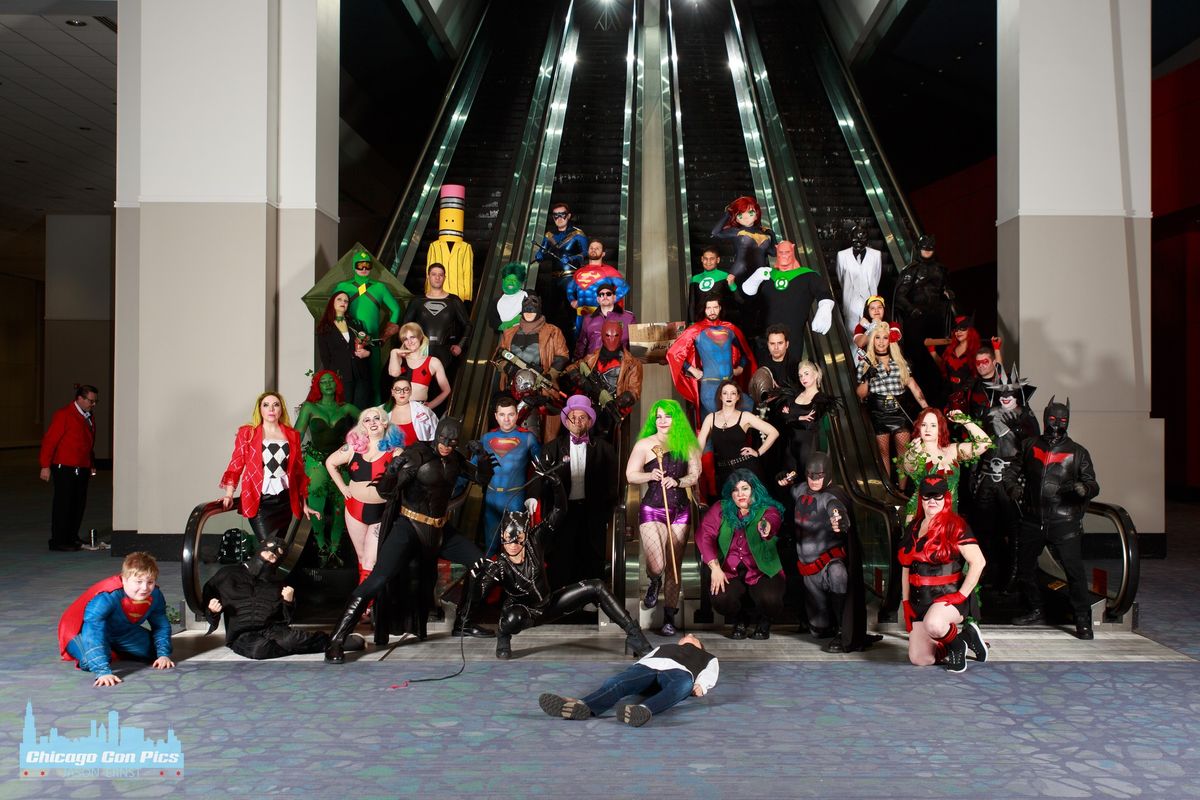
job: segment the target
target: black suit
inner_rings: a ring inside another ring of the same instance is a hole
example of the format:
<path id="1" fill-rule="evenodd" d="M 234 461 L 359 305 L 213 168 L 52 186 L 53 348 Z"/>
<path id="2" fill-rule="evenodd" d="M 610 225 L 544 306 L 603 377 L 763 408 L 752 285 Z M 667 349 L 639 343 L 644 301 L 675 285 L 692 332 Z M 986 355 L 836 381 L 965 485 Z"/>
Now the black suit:
<path id="1" fill-rule="evenodd" d="M 345 401 L 361 409 L 371 406 L 371 379 L 369 372 L 368 359 L 355 358 L 353 344 L 345 338 L 341 332 L 331 325 L 329 329 L 316 335 L 321 368 L 338 374 L 343 384 Z"/>
<path id="2" fill-rule="evenodd" d="M 593 435 L 586 446 L 586 460 L 584 476 L 584 499 L 568 500 L 565 519 L 557 532 L 547 539 L 547 561 L 551 586 L 557 588 L 576 581 L 604 577 L 608 555 L 605 544 L 607 526 L 618 499 L 619 476 L 616 471 L 616 453 L 611 443 Z M 571 448 L 570 438 L 564 428 L 563 434 L 543 447 L 543 458 L 556 465 L 568 499 L 572 494 L 573 484 L 569 459 Z M 538 495 L 544 503 L 554 502 L 549 487 L 538 486 Z"/>

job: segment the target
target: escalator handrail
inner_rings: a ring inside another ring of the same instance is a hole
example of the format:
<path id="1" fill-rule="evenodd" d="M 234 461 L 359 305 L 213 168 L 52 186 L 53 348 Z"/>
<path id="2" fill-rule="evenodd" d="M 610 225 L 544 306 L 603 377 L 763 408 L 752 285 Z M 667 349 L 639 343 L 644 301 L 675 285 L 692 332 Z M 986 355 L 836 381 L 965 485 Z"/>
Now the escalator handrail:
<path id="1" fill-rule="evenodd" d="M 206 501 L 196 505 L 188 517 L 183 537 L 181 559 L 181 574 L 184 598 L 189 609 L 196 614 L 204 614 L 202 598 L 203 586 L 201 580 L 200 543 L 205 524 L 211 517 L 227 512 L 241 512 L 240 495 L 233 498 L 230 506 L 226 508 L 221 500 Z M 311 533 L 311 522 L 303 516 L 298 519 L 293 517 L 284 536 L 288 549 L 278 568 L 281 574 L 286 574 L 294 569 L 302 554 Z"/>
<path id="2" fill-rule="evenodd" d="M 827 53 L 838 68 L 858 119 L 854 121 L 856 130 L 860 122 L 875 155 L 882 164 L 892 196 L 901 206 L 904 219 L 914 239 L 910 244 L 911 252 L 906 256 L 897 249 L 892 253 L 896 271 L 902 271 L 915 254 L 916 240 L 923 233 L 917 217 L 908 202 L 907 198 L 899 189 L 900 184 L 885 152 L 880 145 L 880 141 L 853 77 L 835 47 L 824 15 L 810 6 L 809 18 L 816 18 L 818 23 L 815 27 Z M 822 80 L 827 92 L 833 95 L 839 88 L 827 80 Z M 876 219 L 885 233 L 890 229 L 885 220 Z M 894 237 L 888 240 L 889 245 L 894 246 Z M 881 202 L 888 198 L 880 197 Z M 901 257 L 897 259 L 898 252 Z"/>
<path id="3" fill-rule="evenodd" d="M 1136 528 L 1128 512 L 1120 505 L 1093 500 L 1087 505 L 1086 513 L 1101 516 L 1112 522 L 1118 533 L 1122 546 L 1121 550 L 1122 570 L 1120 585 L 1115 597 L 1107 606 L 1106 615 L 1112 619 L 1120 619 L 1132 608 L 1140 582 L 1140 553 Z"/>
<path id="4" fill-rule="evenodd" d="M 409 210 L 409 202 L 424 209 L 418 215 L 413 230 L 419 234 L 432 208 L 431 194 L 436 200 L 438 166 L 447 165 L 453 152 L 443 153 L 435 160 L 432 155 L 435 138 L 440 138 L 439 152 L 446 148 L 446 140 L 451 136 L 451 119 L 447 119 L 448 110 L 465 102 L 472 102 L 487 59 L 490 55 L 489 41 L 482 39 L 490 5 L 485 5 L 471 37 L 457 62 L 432 125 L 406 184 L 375 252 L 382 261 L 403 213 Z M 416 254 L 415 241 L 400 255 L 393 254 L 387 267 L 403 284 Z M 474 59 L 479 59 L 485 62 L 469 73 L 465 66 Z M 424 186 L 423 191 L 413 196 L 416 186 Z M 465 72 L 471 81 L 462 80 Z"/>

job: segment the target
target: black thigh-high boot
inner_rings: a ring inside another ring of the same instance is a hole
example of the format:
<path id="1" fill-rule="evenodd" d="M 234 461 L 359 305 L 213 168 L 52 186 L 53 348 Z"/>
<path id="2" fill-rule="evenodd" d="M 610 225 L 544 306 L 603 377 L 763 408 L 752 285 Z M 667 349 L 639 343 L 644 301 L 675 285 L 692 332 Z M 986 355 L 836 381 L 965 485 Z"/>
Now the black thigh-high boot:
<path id="1" fill-rule="evenodd" d="M 462 601 L 456 609 L 455 622 L 452 631 L 452 636 L 469 636 L 479 638 L 489 638 L 495 635 L 493 631 L 471 623 L 469 607 L 477 605 L 482 602 L 482 598 L 477 595 L 477 585 L 469 572 L 463 576 L 462 595 Z"/>
<path id="2" fill-rule="evenodd" d="M 351 633 L 361 617 L 366 608 L 368 601 L 366 597 L 351 596 L 342 616 L 330 637 L 331 641 L 325 652 L 325 662 L 339 664 L 344 663 L 344 652 L 347 638 Z M 352 645 L 350 649 L 360 649 Z"/>
<path id="3" fill-rule="evenodd" d="M 626 648 L 639 658 L 650 652 L 653 648 L 646 638 L 637 621 L 631 617 L 626 609 L 622 607 L 609 590 L 598 580 L 594 580 L 598 587 L 596 591 L 596 602 L 600 609 L 616 624 L 620 625 L 626 634 Z"/>

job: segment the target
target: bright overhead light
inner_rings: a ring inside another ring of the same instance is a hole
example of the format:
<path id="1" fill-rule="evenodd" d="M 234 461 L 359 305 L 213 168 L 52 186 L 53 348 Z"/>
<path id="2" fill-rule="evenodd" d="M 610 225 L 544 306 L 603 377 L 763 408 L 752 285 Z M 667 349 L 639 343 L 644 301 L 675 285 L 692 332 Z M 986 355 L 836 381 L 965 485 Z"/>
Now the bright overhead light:
<path id="1" fill-rule="evenodd" d="M 88 24 L 86 22 L 78 19 L 69 19 L 65 21 L 66 25 L 74 27 L 84 27 Z"/>

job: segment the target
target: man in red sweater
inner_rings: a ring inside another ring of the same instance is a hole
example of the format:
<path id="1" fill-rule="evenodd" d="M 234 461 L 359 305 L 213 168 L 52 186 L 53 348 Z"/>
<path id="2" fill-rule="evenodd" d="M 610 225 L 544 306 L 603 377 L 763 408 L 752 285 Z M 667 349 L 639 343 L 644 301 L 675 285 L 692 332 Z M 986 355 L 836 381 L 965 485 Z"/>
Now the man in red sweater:
<path id="1" fill-rule="evenodd" d="M 53 479 L 54 491 L 49 549 L 53 551 L 78 551 L 83 545 L 78 536 L 86 502 L 88 481 L 95 473 L 93 449 L 95 436 L 93 413 L 97 400 L 98 390 L 93 386 L 84 384 L 76 387 L 74 401 L 55 412 L 41 445 L 40 462 L 40 477 L 44 482 Z"/>

